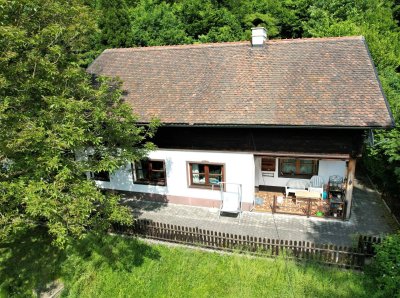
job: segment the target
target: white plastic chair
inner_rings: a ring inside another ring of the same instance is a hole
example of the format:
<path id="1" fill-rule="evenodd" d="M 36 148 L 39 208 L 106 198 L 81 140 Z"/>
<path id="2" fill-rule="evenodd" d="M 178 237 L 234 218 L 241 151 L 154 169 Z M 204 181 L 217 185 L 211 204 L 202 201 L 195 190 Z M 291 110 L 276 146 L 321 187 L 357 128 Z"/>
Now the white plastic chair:
<path id="1" fill-rule="evenodd" d="M 310 186 L 308 189 L 309 191 L 314 192 L 319 192 L 321 195 L 322 196 L 324 189 L 324 181 L 322 177 L 320 176 L 314 175 L 316 176 L 312 176 L 310 180 Z"/>

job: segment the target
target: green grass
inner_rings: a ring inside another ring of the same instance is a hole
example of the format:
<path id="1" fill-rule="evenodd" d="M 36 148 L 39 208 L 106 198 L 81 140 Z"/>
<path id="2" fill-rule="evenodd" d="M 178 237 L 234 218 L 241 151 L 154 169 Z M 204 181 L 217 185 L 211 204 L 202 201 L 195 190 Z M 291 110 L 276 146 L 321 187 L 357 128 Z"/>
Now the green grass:
<path id="1" fill-rule="evenodd" d="M 64 297 L 294 297 L 313 297 L 362 297 L 371 296 L 365 283 L 366 276 L 359 272 L 326 267 L 308 263 L 300 264 L 280 258 L 276 259 L 256 258 L 235 254 L 224 255 L 183 248 L 173 248 L 162 245 L 150 245 L 140 240 L 115 236 L 108 236 L 101 238 L 90 237 L 62 252 L 51 246 L 49 240 L 37 232 L 21 236 L 12 243 L 0 246 L 0 296 L 31 296 L 33 289 L 40 289 L 51 280 L 60 279 L 65 283 Z"/>

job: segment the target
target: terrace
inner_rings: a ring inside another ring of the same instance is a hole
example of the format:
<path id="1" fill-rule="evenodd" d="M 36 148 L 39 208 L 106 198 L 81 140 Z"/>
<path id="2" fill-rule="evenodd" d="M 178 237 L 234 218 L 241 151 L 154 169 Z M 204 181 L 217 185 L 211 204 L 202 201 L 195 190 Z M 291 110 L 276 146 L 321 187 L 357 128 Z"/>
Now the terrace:
<path id="1" fill-rule="evenodd" d="M 256 192 L 255 197 L 256 195 L 254 211 L 259 212 L 266 212 L 296 215 L 318 217 L 344 219 L 344 206 L 333 199 L 323 199 L 318 196 L 313 198 L 309 195 L 306 194 L 302 196 L 296 195 L 286 197 L 283 192 L 265 191 L 260 190 Z"/>

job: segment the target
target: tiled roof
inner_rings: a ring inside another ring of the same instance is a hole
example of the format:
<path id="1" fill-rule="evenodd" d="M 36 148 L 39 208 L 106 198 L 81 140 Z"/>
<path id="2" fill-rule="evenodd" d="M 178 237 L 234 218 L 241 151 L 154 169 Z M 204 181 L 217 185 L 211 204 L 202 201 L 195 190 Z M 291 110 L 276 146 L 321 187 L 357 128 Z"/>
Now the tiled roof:
<path id="1" fill-rule="evenodd" d="M 88 69 L 89 73 L 122 78 L 126 99 L 133 107 L 141 122 L 148 122 L 151 118 L 156 117 L 166 124 L 215 125 L 313 126 L 336 127 L 388 127 L 393 125 L 392 118 L 375 72 L 374 67 L 363 37 L 344 37 L 289 40 L 269 40 L 263 47 L 252 47 L 249 42 L 242 42 L 118 49 L 107 49 L 99 56 Z"/>

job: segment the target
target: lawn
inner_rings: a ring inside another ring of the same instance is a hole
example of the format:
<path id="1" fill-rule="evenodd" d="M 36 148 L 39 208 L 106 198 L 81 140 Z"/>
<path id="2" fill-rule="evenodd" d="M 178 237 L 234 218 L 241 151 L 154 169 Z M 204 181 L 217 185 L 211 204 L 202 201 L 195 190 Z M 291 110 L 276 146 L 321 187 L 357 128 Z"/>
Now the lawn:
<path id="1" fill-rule="evenodd" d="M 257 258 L 235 254 L 218 254 L 190 249 L 148 244 L 141 240 L 116 236 L 108 236 L 101 238 L 91 236 L 62 252 L 51 246 L 49 240 L 41 233 L 30 233 L 16 237 L 14 243 L 0 244 L 0 296 L 32 296 L 33 290 L 42 289 L 50 280 L 59 279 L 65 283 L 64 297 L 365 297 L 370 295 L 366 283 L 366 277 L 363 273 L 326 267 L 308 263 L 300 264 L 280 258 L 276 259 Z"/>

